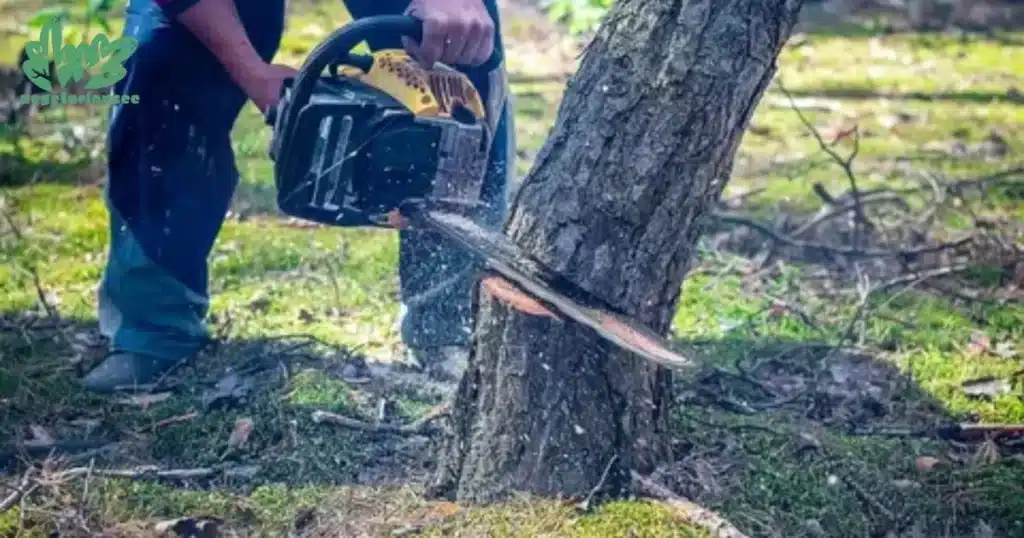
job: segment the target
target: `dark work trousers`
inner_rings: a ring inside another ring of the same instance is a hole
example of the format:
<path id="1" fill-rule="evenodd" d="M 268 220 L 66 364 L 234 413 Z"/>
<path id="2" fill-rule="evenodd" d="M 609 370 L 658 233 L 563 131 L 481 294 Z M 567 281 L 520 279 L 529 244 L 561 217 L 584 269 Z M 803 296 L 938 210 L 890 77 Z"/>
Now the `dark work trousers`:
<path id="1" fill-rule="evenodd" d="M 126 10 L 125 34 L 138 38 L 140 45 L 126 65 L 128 73 L 115 87 L 115 93 L 140 96 L 137 104 L 118 105 L 112 111 L 108 136 L 108 166 L 106 194 L 110 217 L 110 244 L 108 260 L 99 290 L 99 325 L 116 350 L 144 353 L 171 361 L 190 356 L 202 346 L 208 334 L 204 321 L 208 311 L 208 259 L 239 181 L 229 134 L 247 99 L 204 46 L 179 23 L 169 21 L 153 0 L 130 0 Z M 404 342 L 411 347 L 465 344 L 469 338 L 471 288 L 482 265 L 441 238 L 427 232 L 400 232 L 401 331 Z M 495 133 L 483 195 L 491 210 L 479 218 L 483 224 L 499 228 L 505 217 L 508 179 L 515 154 L 511 112 L 507 102 L 507 81 L 503 63 L 495 70 L 466 70 L 488 105 Z M 249 38 L 265 60 L 270 61 L 276 53 L 283 32 L 285 0 L 236 3 Z M 402 13 L 408 1 L 350 0 L 345 3 L 354 17 Z M 384 36 L 369 43 L 374 48 L 402 46 Z M 487 0 L 488 9 L 498 21 L 495 1 Z"/>

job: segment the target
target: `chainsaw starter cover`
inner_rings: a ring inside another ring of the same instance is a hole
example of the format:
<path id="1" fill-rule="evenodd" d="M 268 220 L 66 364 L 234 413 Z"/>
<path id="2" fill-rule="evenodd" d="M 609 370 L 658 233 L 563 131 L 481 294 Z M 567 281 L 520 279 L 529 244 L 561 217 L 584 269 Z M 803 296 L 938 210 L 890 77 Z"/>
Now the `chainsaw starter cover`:
<path id="1" fill-rule="evenodd" d="M 405 203 L 426 199 L 459 204 L 479 205 L 490 138 L 479 97 L 466 76 L 442 66 L 426 71 L 402 51 L 386 50 L 367 55 L 346 55 L 346 63 L 330 65 L 332 76 L 319 76 L 307 97 L 295 90 L 295 83 L 287 83 L 280 101 L 267 119 L 275 127 L 269 154 L 274 162 L 278 206 L 284 213 L 302 219 L 337 226 L 388 226 L 388 215 Z"/>

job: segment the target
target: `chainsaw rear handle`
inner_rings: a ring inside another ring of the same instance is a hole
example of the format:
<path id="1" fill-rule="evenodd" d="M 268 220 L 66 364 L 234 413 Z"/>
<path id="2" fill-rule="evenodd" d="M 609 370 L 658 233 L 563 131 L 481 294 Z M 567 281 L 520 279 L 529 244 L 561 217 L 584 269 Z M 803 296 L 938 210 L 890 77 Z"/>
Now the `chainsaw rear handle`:
<path id="1" fill-rule="evenodd" d="M 351 51 L 362 42 L 376 35 L 384 33 L 399 37 L 408 37 L 418 42 L 422 40 L 423 21 L 409 15 L 384 15 L 359 19 L 336 30 L 313 49 L 300 69 L 291 86 L 292 91 L 291 104 L 288 108 L 288 116 L 282 121 L 285 128 L 294 121 L 309 98 L 324 69 L 330 65 L 343 64 L 349 59 Z M 495 48 L 490 59 L 477 69 L 490 70 L 496 68 L 500 61 L 500 52 Z M 277 106 L 271 106 L 264 116 L 268 125 L 274 125 L 276 120 Z"/>

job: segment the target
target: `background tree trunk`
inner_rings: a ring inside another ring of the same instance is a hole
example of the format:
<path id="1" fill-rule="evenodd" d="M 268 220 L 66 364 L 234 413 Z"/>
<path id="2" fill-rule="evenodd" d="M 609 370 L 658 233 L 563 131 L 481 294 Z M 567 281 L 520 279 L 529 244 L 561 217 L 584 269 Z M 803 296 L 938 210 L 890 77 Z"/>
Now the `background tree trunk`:
<path id="1" fill-rule="evenodd" d="M 659 332 L 667 334 L 701 229 L 699 220 L 719 196 L 730 173 L 735 151 L 756 104 L 773 76 L 776 59 L 797 18 L 801 0 L 617 0 L 564 95 L 556 124 L 517 196 L 506 230 L 507 235 L 542 261 Z M 605 493 L 621 493 L 631 468 L 645 474 L 668 456 L 662 433 L 667 421 L 669 376 L 663 369 L 605 345 L 576 325 L 523 315 L 481 293 L 478 303 L 475 349 L 458 392 L 453 417 L 455 434 L 444 449 L 432 494 L 480 503 L 500 499 L 515 490 L 554 496 L 583 496 L 604 478 Z"/>

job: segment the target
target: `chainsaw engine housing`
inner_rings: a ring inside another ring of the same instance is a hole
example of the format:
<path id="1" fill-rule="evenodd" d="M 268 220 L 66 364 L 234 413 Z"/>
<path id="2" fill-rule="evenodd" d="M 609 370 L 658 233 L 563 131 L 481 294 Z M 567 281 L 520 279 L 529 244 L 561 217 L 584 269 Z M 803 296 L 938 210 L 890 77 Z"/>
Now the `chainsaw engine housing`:
<path id="1" fill-rule="evenodd" d="M 298 218 L 338 226 L 390 225 L 388 215 L 406 202 L 427 199 L 470 206 L 479 205 L 491 135 L 486 123 L 480 98 L 467 76 L 443 66 L 427 71 L 401 50 L 384 50 L 369 56 L 348 55 L 346 63 L 330 66 L 331 76 L 320 76 L 306 98 L 288 84 L 273 114 L 274 134 L 269 152 L 274 164 L 278 206 L 284 213 Z"/>

